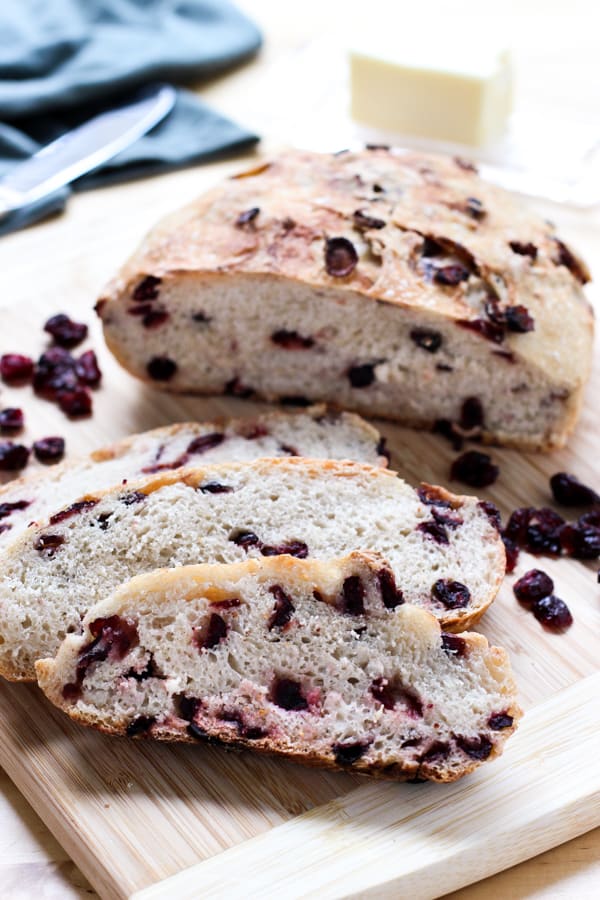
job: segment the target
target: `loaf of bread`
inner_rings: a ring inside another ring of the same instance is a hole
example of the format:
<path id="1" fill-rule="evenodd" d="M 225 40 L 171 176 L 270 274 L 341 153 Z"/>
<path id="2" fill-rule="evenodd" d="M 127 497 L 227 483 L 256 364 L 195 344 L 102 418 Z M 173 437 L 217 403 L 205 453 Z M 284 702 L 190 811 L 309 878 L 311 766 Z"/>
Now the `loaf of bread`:
<path id="1" fill-rule="evenodd" d="M 521 716 L 507 655 L 478 634 L 445 635 L 433 615 L 401 603 L 412 587 L 396 577 L 381 556 L 356 553 L 341 559 L 320 561 L 281 556 L 225 565 L 201 565 L 159 570 L 133 579 L 87 613 L 81 634 L 67 636 L 54 658 L 36 663 L 38 682 L 50 700 L 78 721 L 110 733 L 172 741 L 211 741 L 278 754 L 307 763 L 402 779 L 456 780 L 498 754 Z"/>
<path id="2" fill-rule="evenodd" d="M 526 449 L 561 447 L 577 416 L 591 360 L 592 313 L 581 288 L 589 276 L 585 264 L 555 235 L 553 227 L 507 193 L 482 181 L 464 160 L 377 149 L 328 155 L 292 151 L 229 180 L 156 227 L 97 303 L 108 345 L 122 365 L 141 379 L 174 392 L 227 393 L 303 403 L 317 399 L 427 429 L 439 421 L 450 422 L 473 436 Z"/>
<path id="3" fill-rule="evenodd" d="M 282 458 L 169 471 L 107 491 L 91 493 L 50 516 L 47 522 L 28 529 L 0 557 L 0 674 L 14 680 L 34 678 L 34 661 L 54 654 L 67 633 L 77 631 L 87 610 L 133 576 L 165 566 L 228 562 L 278 554 L 325 559 L 362 549 L 380 551 L 402 583 L 405 602 L 423 606 L 439 618 L 446 630 L 461 630 L 478 620 L 495 596 L 505 571 L 505 549 L 487 509 L 474 498 L 454 496 L 442 489 L 423 486 L 416 492 L 389 470 L 355 462 Z"/>
<path id="4" fill-rule="evenodd" d="M 59 507 L 69 505 L 91 489 L 98 491 L 150 474 L 206 463 L 249 460 L 262 457 L 294 456 L 356 460 L 375 465 L 387 465 L 385 441 L 373 427 L 355 414 L 329 412 L 323 405 L 295 413 L 268 413 L 249 418 L 223 420 L 201 423 L 182 423 L 134 435 L 112 446 L 100 449 L 81 459 L 73 460 L 10 482 L 0 489 L 0 548 L 5 547 L 31 523 L 41 522 Z"/>

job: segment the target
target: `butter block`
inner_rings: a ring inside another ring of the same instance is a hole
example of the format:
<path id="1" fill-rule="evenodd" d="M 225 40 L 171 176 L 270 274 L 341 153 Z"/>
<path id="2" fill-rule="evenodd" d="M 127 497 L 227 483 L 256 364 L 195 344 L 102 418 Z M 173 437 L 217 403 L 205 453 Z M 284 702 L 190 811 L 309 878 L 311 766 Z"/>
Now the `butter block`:
<path id="1" fill-rule="evenodd" d="M 388 132 L 418 136 L 434 140 L 478 146 L 487 145 L 499 139 L 505 131 L 512 106 L 512 68 L 509 51 L 499 46 L 474 49 L 455 40 L 432 42 L 430 34 L 426 44 L 419 41 L 385 47 L 380 42 L 360 44 L 350 51 L 351 97 L 351 115 L 357 122 Z"/>

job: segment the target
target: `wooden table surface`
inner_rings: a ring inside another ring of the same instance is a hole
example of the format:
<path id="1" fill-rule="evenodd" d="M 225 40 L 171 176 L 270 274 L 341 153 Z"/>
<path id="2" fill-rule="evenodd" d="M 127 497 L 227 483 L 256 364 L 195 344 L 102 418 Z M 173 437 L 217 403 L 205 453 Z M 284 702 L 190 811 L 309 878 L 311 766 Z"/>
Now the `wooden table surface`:
<path id="1" fill-rule="evenodd" d="M 212 105 L 265 136 L 265 147 L 296 143 L 339 150 L 353 129 L 348 120 L 344 76 L 339 47 L 364 24 L 384 23 L 392 7 L 401 7 L 392 0 L 363 3 L 335 0 L 305 0 L 300 6 L 271 0 L 239 0 L 238 5 L 257 21 L 265 33 L 265 48 L 254 62 L 197 88 Z M 1 308 L 6 309 L 28 292 L 11 292 L 11 283 L 48 294 L 48 312 L 60 309 L 61 278 L 78 271 L 82 287 L 82 310 L 91 307 L 95 294 L 155 218 L 187 201 L 198 189 L 199 170 L 187 170 L 73 197 L 64 216 L 0 240 Z M 468 0 L 452 3 L 452 26 L 480 41 L 485 33 L 502 27 L 515 51 L 519 107 L 556 122 L 557 136 L 568 141 L 564 121 L 588 124 L 600 109 L 600 43 L 590 18 L 593 5 L 585 0 L 569 0 L 568 4 L 537 0 L 505 0 L 498 8 Z M 96 895 L 74 864 L 4 773 L 0 771 L 0 896 L 9 900 L 38 896 L 59 900 Z M 600 894 L 600 828 L 451 896 L 455 900 L 481 900 L 493 894 L 502 898 L 592 898 Z M 563 234 L 583 252 L 600 281 L 600 209 L 579 211 L 537 201 L 535 206 L 557 223 Z M 419 29 L 415 12 L 402 6 L 402 18 L 395 27 Z M 428 0 L 427 20 L 434 28 L 444 4 Z M 2 353 L 20 348 L 2 347 Z"/>

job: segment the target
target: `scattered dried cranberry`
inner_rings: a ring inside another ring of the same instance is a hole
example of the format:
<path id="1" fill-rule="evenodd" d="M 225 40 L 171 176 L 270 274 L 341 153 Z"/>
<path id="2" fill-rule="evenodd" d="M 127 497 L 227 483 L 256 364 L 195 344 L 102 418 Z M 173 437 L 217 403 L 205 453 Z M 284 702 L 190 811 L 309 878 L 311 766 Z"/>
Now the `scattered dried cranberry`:
<path id="1" fill-rule="evenodd" d="M 44 330 L 52 336 L 56 344 L 62 347 L 70 349 L 76 347 L 87 337 L 89 327 L 85 324 L 76 322 L 68 316 L 64 314 L 58 314 L 45 321 Z"/>
<path id="2" fill-rule="evenodd" d="M 468 606 L 471 597 L 469 589 L 463 584 L 449 579 L 439 579 L 433 585 L 431 591 L 432 598 L 441 603 L 447 608 L 451 609 L 460 608 Z"/>
<path id="3" fill-rule="evenodd" d="M 295 711 L 307 709 L 308 705 L 306 698 L 302 695 L 301 685 L 297 682 L 291 679 L 286 678 L 282 679 L 276 678 L 271 686 L 270 697 L 273 703 L 286 710 Z"/>
<path id="4" fill-rule="evenodd" d="M 200 627 L 194 629 L 194 642 L 199 650 L 210 649 L 216 646 L 227 636 L 228 628 L 227 624 L 223 618 L 216 613 L 212 613 L 207 621 Z"/>
<path id="5" fill-rule="evenodd" d="M 297 540 L 293 540 L 277 545 L 262 545 L 259 550 L 263 556 L 289 555 L 302 559 L 308 557 L 308 546 L 304 542 Z"/>
<path id="6" fill-rule="evenodd" d="M 272 613 L 268 622 L 268 630 L 275 628 L 283 628 L 288 625 L 295 611 L 294 605 L 291 599 L 279 585 L 274 585 L 269 588 L 269 592 L 275 597 L 275 602 Z"/>
<path id="7" fill-rule="evenodd" d="M 560 240 L 554 237 L 558 250 L 558 254 L 555 261 L 556 265 L 560 265 L 565 266 L 578 281 L 582 284 L 586 284 L 590 279 L 590 275 L 584 263 L 573 254 L 573 252 Z"/>
<path id="8" fill-rule="evenodd" d="M 43 438 L 33 443 L 33 451 L 37 460 L 44 463 L 55 463 L 61 460 L 64 455 L 65 449 L 65 441 L 62 437 L 55 436 Z"/>
<path id="9" fill-rule="evenodd" d="M 513 592 L 520 603 L 526 606 L 530 606 L 537 601 L 552 594 L 554 588 L 554 584 L 551 578 L 544 571 L 537 569 L 532 569 L 525 573 L 521 578 L 517 580 L 513 586 Z"/>
<path id="10" fill-rule="evenodd" d="M 505 331 L 504 327 L 488 320 L 478 318 L 470 320 L 457 320 L 456 324 L 461 327 L 473 331 L 486 339 L 496 343 L 503 343 L 505 336 Z"/>
<path id="11" fill-rule="evenodd" d="M 418 346 L 430 353 L 436 353 L 442 345 L 443 339 L 441 334 L 434 330 L 422 328 L 413 328 L 410 332 L 410 338 Z"/>
<path id="12" fill-rule="evenodd" d="M 31 501 L 19 500 L 21 501 L 5 502 L 0 503 L 0 520 L 9 517 L 14 511 L 23 511 L 31 505 Z"/>
<path id="13" fill-rule="evenodd" d="M 463 265 L 456 263 L 436 268 L 434 274 L 434 281 L 439 284 L 446 286 L 455 286 L 469 278 L 470 274 L 469 270 Z"/>
<path id="14" fill-rule="evenodd" d="M 364 606 L 365 588 L 360 576 L 354 575 L 346 578 L 343 583 L 342 590 L 342 609 L 344 613 L 355 616 L 365 614 Z"/>
<path id="15" fill-rule="evenodd" d="M 339 742 L 334 744 L 332 748 L 334 755 L 336 764 L 343 766 L 350 766 L 357 762 L 365 753 L 368 748 L 368 744 L 364 742 Z"/>
<path id="16" fill-rule="evenodd" d="M 158 289 L 161 283 L 161 278 L 155 277 L 157 276 L 148 275 L 140 281 L 133 291 L 132 299 L 137 302 L 145 302 L 157 299 L 159 295 Z"/>
<path id="17" fill-rule="evenodd" d="M 10 441 L 0 443 L 0 470 L 5 471 L 14 471 L 23 469 L 27 464 L 29 458 L 30 452 L 29 448 L 20 444 L 16 444 Z"/>
<path id="18" fill-rule="evenodd" d="M 61 410 L 66 413 L 69 417 L 83 417 L 91 414 L 92 410 L 92 398 L 88 390 L 84 387 L 78 387 L 71 391 L 61 391 L 58 396 L 58 404 Z"/>
<path id="19" fill-rule="evenodd" d="M 374 364 L 364 364 L 352 366 L 348 369 L 347 374 L 353 388 L 364 388 L 370 386 L 375 380 L 375 368 Z"/>
<path id="20" fill-rule="evenodd" d="M 216 447 L 223 443 L 225 439 L 225 435 L 221 432 L 212 432 L 196 437 L 191 441 L 186 450 L 187 454 L 200 454 Z"/>
<path id="21" fill-rule="evenodd" d="M 441 638 L 442 648 L 447 655 L 458 658 L 461 658 L 465 656 L 467 651 L 467 643 L 464 638 L 453 634 L 442 632 Z"/>
<path id="22" fill-rule="evenodd" d="M 504 544 L 506 556 L 506 571 L 509 575 L 515 570 L 519 557 L 519 547 L 515 542 L 503 534 L 502 539 Z"/>
<path id="23" fill-rule="evenodd" d="M 473 396 L 465 399 L 462 404 L 459 422 L 460 427 L 465 430 L 473 430 L 471 429 L 482 427 L 484 423 L 484 413 L 482 404 L 478 397 Z"/>
<path id="24" fill-rule="evenodd" d="M 533 262 L 537 259 L 538 251 L 537 247 L 531 242 L 524 243 L 517 241 L 512 241 L 508 244 L 516 254 L 529 256 Z"/>
<path id="25" fill-rule="evenodd" d="M 62 535 L 56 534 L 49 533 L 38 536 L 34 542 L 34 549 L 48 559 L 53 558 L 58 548 L 65 543 L 65 539 Z"/>
<path id="26" fill-rule="evenodd" d="M 357 230 L 362 231 L 373 229 L 378 230 L 383 228 L 386 226 L 386 222 L 381 219 L 373 217 L 363 212 L 359 209 L 354 212 L 353 217 L 354 225 Z"/>
<path id="27" fill-rule="evenodd" d="M 560 531 L 560 542 L 562 550 L 569 556 L 578 559 L 589 560 L 598 558 L 600 555 L 600 528 L 593 525 L 588 526 L 580 522 L 573 524 L 566 524 Z"/>
<path id="28" fill-rule="evenodd" d="M 394 609 L 405 602 L 403 592 L 397 586 L 394 574 L 390 569 L 384 568 L 379 571 L 377 575 L 383 604 L 386 609 Z"/>
<path id="29" fill-rule="evenodd" d="M 24 426 L 24 416 L 23 411 L 19 408 L 13 408 L 9 407 L 0 411 L 0 433 L 5 434 L 11 434 L 16 433 L 22 430 Z"/>
<path id="30" fill-rule="evenodd" d="M 358 262 L 358 255 L 354 246 L 347 238 L 341 237 L 334 237 L 326 240 L 325 249 L 325 267 L 328 274 L 335 277 L 348 277 L 354 270 Z"/>
<path id="31" fill-rule="evenodd" d="M 573 623 L 573 618 L 566 604 L 556 596 L 552 595 L 538 600 L 533 607 L 533 613 L 536 619 L 542 623 L 547 628 L 556 632 L 562 632 L 568 629 Z"/>
<path id="32" fill-rule="evenodd" d="M 514 306 L 508 306 L 505 310 L 505 317 L 508 330 L 517 333 L 525 333 L 533 331 L 535 327 L 535 322 L 533 318 L 526 307 L 522 305 L 516 305 Z"/>
<path id="33" fill-rule="evenodd" d="M 315 342 L 312 337 L 304 337 L 297 332 L 284 329 L 280 329 L 271 334 L 271 341 L 281 347 L 288 350 L 301 350 L 313 348 Z"/>
<path id="34" fill-rule="evenodd" d="M 258 536 L 250 531 L 239 530 L 230 536 L 229 540 L 246 550 L 251 547 L 260 547 L 262 543 Z"/>
<path id="35" fill-rule="evenodd" d="M 77 501 L 50 517 L 48 522 L 51 524 L 57 524 L 95 507 L 99 503 L 98 499 L 92 498 L 85 500 Z"/>
<path id="36" fill-rule="evenodd" d="M 173 360 L 166 356 L 159 356 L 151 358 L 148 362 L 146 367 L 148 374 L 153 380 L 160 381 L 168 381 L 174 376 L 177 370 L 177 365 Z"/>
<path id="37" fill-rule="evenodd" d="M 552 555 L 558 555 L 561 549 L 560 536 L 564 521 L 559 515 L 549 508 L 542 508 L 534 510 L 526 530 L 525 540 L 522 547 L 531 553 L 546 553 Z"/>
<path id="38" fill-rule="evenodd" d="M 0 374 L 5 382 L 11 384 L 17 384 L 29 381 L 33 375 L 34 363 L 30 357 L 19 354 L 5 354 L 0 357 Z"/>
<path id="39" fill-rule="evenodd" d="M 491 741 L 483 735 L 471 738 L 467 738 L 462 736 L 456 736 L 457 745 L 470 757 L 477 760 L 484 760 L 488 758 L 491 752 L 493 745 Z"/>
<path id="40" fill-rule="evenodd" d="M 225 485 L 219 482 L 211 481 L 200 485 L 199 489 L 201 493 L 220 494 L 232 493 L 235 489 L 231 486 Z"/>
<path id="41" fill-rule="evenodd" d="M 514 721 L 514 718 L 506 713 L 498 713 L 490 716 L 487 723 L 492 730 L 502 730 L 511 727 Z"/>
<path id="42" fill-rule="evenodd" d="M 499 467 L 493 464 L 489 455 L 476 451 L 468 451 L 456 459 L 452 464 L 450 474 L 451 479 L 459 481 L 472 487 L 485 487 L 495 482 L 499 474 Z"/>
<path id="43" fill-rule="evenodd" d="M 553 496 L 556 502 L 564 506 L 585 506 L 600 503 L 600 497 L 596 492 L 579 481 L 576 476 L 562 472 L 554 474 L 550 479 L 550 484 Z"/>
<path id="44" fill-rule="evenodd" d="M 96 354 L 93 350 L 89 350 L 80 355 L 75 361 L 75 372 L 80 383 L 91 387 L 95 387 L 100 383 L 102 376 L 101 370 L 98 365 Z"/>
<path id="45" fill-rule="evenodd" d="M 34 391 L 49 400 L 56 401 L 61 392 L 75 390 L 78 386 L 79 381 L 75 370 L 75 361 L 72 355 L 67 350 L 60 347 L 51 347 L 41 356 L 36 364 L 33 377 L 33 385 Z"/>
<path id="46" fill-rule="evenodd" d="M 241 228 L 251 223 L 256 219 L 260 212 L 260 207 L 253 207 L 239 214 L 238 218 L 237 216 L 235 226 Z"/>
<path id="47" fill-rule="evenodd" d="M 499 533 L 501 532 L 501 517 L 500 512 L 496 505 L 490 501 L 484 501 L 486 500 L 477 502 L 479 507 L 487 516 L 490 522 Z"/>
<path id="48" fill-rule="evenodd" d="M 433 520 L 428 520 L 417 525 L 417 530 L 422 533 L 427 537 L 439 544 L 446 545 L 449 543 L 447 532 L 443 524 Z"/>

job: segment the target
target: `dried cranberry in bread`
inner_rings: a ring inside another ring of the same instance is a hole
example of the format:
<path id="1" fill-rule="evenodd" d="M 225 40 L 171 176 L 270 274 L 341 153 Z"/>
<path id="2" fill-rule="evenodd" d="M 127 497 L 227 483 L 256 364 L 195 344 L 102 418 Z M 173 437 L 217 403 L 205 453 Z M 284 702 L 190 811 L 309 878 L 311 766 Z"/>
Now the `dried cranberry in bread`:
<path id="1" fill-rule="evenodd" d="M 226 182 L 156 227 L 100 299 L 97 307 L 109 347 L 127 370 L 158 387 L 177 392 L 254 394 L 268 399 L 329 400 L 348 408 L 430 429 L 440 419 L 462 424 L 464 406 L 475 398 L 482 414 L 468 428 L 486 440 L 532 449 L 560 446 L 575 423 L 591 361 L 592 314 L 581 288 L 589 276 L 586 267 L 556 235 L 552 226 L 507 193 L 482 181 L 462 160 L 379 149 L 328 155 L 292 151 Z"/>
<path id="2" fill-rule="evenodd" d="M 35 660 L 54 654 L 64 635 L 79 628 L 82 615 L 95 603 L 131 577 L 160 567 L 205 562 L 232 562 L 286 553 L 301 558 L 329 558 L 360 549 L 381 551 L 402 583 L 405 602 L 424 606 L 439 618 L 446 630 L 461 630 L 479 619 L 496 594 L 505 570 L 505 548 L 495 527 L 475 497 L 458 497 L 438 488 L 423 487 L 417 492 L 388 470 L 354 462 L 289 458 L 207 466 L 202 469 L 179 469 L 85 497 L 54 513 L 45 524 L 27 530 L 0 558 L 0 673 L 11 679 L 32 679 Z"/>
<path id="3" fill-rule="evenodd" d="M 432 615 L 400 602 L 406 588 L 380 556 L 354 553 L 345 558 L 322 562 L 283 556 L 226 565 L 202 565 L 156 571 L 133 579 L 87 613 L 81 634 L 67 636 L 54 658 L 36 663 L 38 681 L 50 700 L 77 721 L 110 733 L 172 741 L 212 740 L 282 755 L 302 762 L 391 777 L 454 781 L 500 753 L 521 715 L 507 654 L 478 634 L 445 635 Z"/>
<path id="4" fill-rule="evenodd" d="M 267 413 L 250 418 L 182 423 L 134 435 L 109 447 L 102 448 L 81 459 L 72 460 L 48 470 L 35 472 L 0 488 L 0 548 L 12 541 L 32 522 L 42 522 L 60 506 L 67 506 L 91 489 L 99 491 L 146 475 L 188 466 L 226 461 L 243 461 L 261 457 L 296 456 L 321 458 L 352 459 L 375 465 L 387 465 L 385 442 L 373 427 L 356 415 L 329 411 L 322 405 L 297 413 Z"/>

